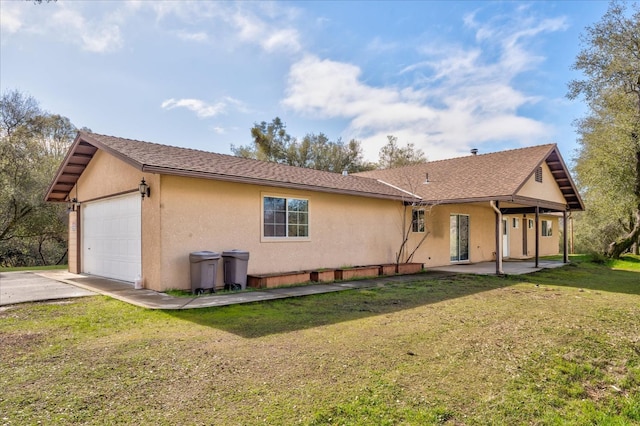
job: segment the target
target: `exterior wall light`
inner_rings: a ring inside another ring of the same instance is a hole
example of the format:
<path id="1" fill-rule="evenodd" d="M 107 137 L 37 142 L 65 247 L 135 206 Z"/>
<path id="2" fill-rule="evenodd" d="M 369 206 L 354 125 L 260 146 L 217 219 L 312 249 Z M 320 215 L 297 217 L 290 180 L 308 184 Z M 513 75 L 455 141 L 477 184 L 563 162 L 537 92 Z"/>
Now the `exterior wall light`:
<path id="1" fill-rule="evenodd" d="M 148 184 L 146 183 L 144 178 L 143 177 L 139 185 L 139 191 L 141 195 L 142 199 L 146 198 L 144 197 L 150 197 L 150 188 Z"/>
<path id="2" fill-rule="evenodd" d="M 67 201 L 67 213 L 75 212 L 80 205 L 80 201 L 79 203 L 76 198 L 74 198 Z"/>

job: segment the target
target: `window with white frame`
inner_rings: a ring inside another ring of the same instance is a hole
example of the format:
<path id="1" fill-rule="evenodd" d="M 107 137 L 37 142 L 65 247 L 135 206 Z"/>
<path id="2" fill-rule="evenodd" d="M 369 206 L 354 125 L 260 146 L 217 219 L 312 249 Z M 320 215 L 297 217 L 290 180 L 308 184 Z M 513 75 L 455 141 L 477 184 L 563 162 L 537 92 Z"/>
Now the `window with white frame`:
<path id="1" fill-rule="evenodd" d="M 534 227 L 534 220 L 532 219 L 528 219 L 528 229 L 533 229 Z"/>
<path id="2" fill-rule="evenodd" d="M 550 220 L 542 220 L 541 223 L 541 236 L 545 237 L 549 237 L 552 236 L 552 221 Z"/>
<path id="3" fill-rule="evenodd" d="M 425 232 L 425 213 L 424 209 L 413 208 L 412 213 L 412 232 L 418 232 L 422 233 Z"/>
<path id="4" fill-rule="evenodd" d="M 519 218 L 512 218 L 512 227 L 515 228 L 519 228 Z"/>
<path id="5" fill-rule="evenodd" d="M 308 200 L 304 199 L 264 196 L 263 199 L 263 236 L 267 238 L 309 238 L 309 217 Z"/>

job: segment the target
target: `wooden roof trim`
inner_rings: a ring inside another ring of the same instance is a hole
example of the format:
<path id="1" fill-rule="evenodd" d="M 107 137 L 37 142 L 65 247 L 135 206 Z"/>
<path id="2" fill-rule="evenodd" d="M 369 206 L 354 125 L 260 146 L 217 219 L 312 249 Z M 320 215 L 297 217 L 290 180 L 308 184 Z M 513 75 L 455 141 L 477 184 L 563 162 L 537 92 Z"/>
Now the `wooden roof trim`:
<path id="1" fill-rule="evenodd" d="M 45 197 L 45 201 L 63 201 L 66 196 L 61 199 L 58 197 L 52 197 L 53 192 L 54 194 L 54 189 L 60 180 L 62 176 L 71 176 L 67 173 L 65 173 L 65 169 L 70 162 L 73 156 L 75 151 L 81 142 L 81 133 L 79 132 L 76 137 L 70 148 L 67 152 L 64 159 L 58 169 L 54 178 L 51 182 L 47 190 Z M 78 179 L 72 176 L 71 183 L 75 184 Z M 55 193 L 59 193 L 57 190 Z M 66 195 L 68 196 L 68 191 Z"/>
<path id="2" fill-rule="evenodd" d="M 168 175 L 183 177 L 188 177 L 229 182 L 290 189 L 304 190 L 327 193 L 360 196 L 369 198 L 384 199 L 403 201 L 406 198 L 394 195 L 333 188 L 321 186 L 309 185 L 286 182 L 274 180 L 254 178 L 232 175 L 210 173 L 170 168 L 148 165 L 143 165 L 140 171 Z"/>
<path id="3" fill-rule="evenodd" d="M 45 201 L 64 201 L 68 198 L 69 194 L 92 159 L 98 150 L 102 150 L 112 155 L 137 169 L 142 170 L 143 166 L 134 160 L 114 150 L 92 137 L 87 132 L 79 131 L 74 141 L 69 149 L 54 178 L 48 188 L 45 197 Z M 65 187 L 64 191 L 59 187 Z"/>
<path id="4" fill-rule="evenodd" d="M 537 206 L 546 209 L 559 212 L 566 211 L 568 206 L 564 204 L 527 197 L 507 195 L 502 196 L 469 198 L 461 199 L 426 200 L 423 201 L 419 204 L 428 205 L 453 204 L 459 204 L 480 203 L 494 201 L 509 202 L 533 207 Z"/>
<path id="5" fill-rule="evenodd" d="M 566 166 L 561 156 L 558 151 L 557 144 L 553 144 L 546 155 L 542 158 L 526 179 L 516 189 L 515 194 L 519 193 L 524 186 L 535 173 L 537 168 L 542 166 L 543 163 L 546 163 L 552 174 L 565 199 L 568 203 L 567 210 L 584 211 L 584 204 Z M 551 166 L 558 166 L 559 168 L 555 169 Z M 571 203 L 570 200 L 577 200 Z M 560 182 L 564 183 L 561 186 Z M 566 183 L 570 184 L 567 187 Z"/>
<path id="6" fill-rule="evenodd" d="M 95 147 L 106 152 L 124 162 L 141 171 L 143 171 L 145 165 L 138 162 L 134 160 L 128 156 L 104 144 L 98 140 L 87 133 L 81 132 L 83 139 Z"/>
<path id="7" fill-rule="evenodd" d="M 571 177 L 567 167 L 562 157 L 559 153 L 556 148 L 555 150 L 557 157 L 562 169 L 566 176 L 571 188 L 571 198 L 575 197 L 577 200 L 577 205 L 574 209 L 574 205 L 569 205 L 569 210 L 580 211 L 584 211 L 585 209 L 584 203 L 577 188 Z M 568 193 L 561 189 L 566 200 Z"/>

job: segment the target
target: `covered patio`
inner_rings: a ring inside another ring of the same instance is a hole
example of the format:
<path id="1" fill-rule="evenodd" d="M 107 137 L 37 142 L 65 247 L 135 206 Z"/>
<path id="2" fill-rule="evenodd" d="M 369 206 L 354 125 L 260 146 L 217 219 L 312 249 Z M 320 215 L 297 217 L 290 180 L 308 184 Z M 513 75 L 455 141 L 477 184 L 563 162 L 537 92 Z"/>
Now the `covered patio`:
<path id="1" fill-rule="evenodd" d="M 538 260 L 536 265 L 536 260 L 504 260 L 502 263 L 502 273 L 506 275 L 518 275 L 527 274 L 545 269 L 561 267 L 567 264 L 562 261 L 548 260 Z M 461 274 L 496 275 L 496 262 L 490 260 L 489 262 L 471 263 L 465 263 L 455 264 L 439 267 L 428 268 L 428 271 L 447 272 Z"/>

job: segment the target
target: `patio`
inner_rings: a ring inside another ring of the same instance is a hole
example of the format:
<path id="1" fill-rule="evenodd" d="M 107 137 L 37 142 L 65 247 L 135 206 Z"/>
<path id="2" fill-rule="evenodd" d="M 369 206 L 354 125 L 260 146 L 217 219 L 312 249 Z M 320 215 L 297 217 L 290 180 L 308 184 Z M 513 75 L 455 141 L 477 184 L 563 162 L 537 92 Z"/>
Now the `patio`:
<path id="1" fill-rule="evenodd" d="M 505 275 L 518 275 L 531 273 L 544 269 L 561 267 L 565 265 L 562 261 L 544 260 L 540 260 L 537 269 L 533 260 L 504 260 L 502 264 L 502 268 Z M 435 271 L 456 273 L 463 274 L 496 275 L 496 266 L 495 262 L 482 262 L 480 263 L 463 263 L 438 267 L 429 268 L 430 271 Z"/>

